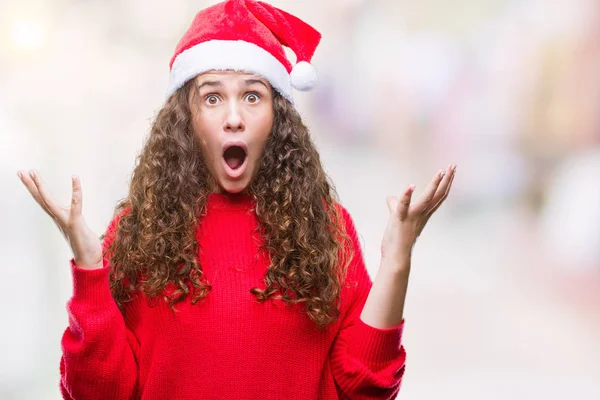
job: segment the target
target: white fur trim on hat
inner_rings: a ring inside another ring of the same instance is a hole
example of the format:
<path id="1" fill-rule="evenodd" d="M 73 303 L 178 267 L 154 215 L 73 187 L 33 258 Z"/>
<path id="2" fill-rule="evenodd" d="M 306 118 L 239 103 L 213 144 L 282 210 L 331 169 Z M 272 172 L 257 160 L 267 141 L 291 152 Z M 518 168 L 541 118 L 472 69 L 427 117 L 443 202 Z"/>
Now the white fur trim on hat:
<path id="1" fill-rule="evenodd" d="M 271 53 L 252 43 L 240 40 L 210 40 L 196 45 L 180 53 L 175 59 L 171 69 L 169 86 L 165 97 L 169 97 L 189 80 L 204 72 L 212 70 L 234 70 L 247 72 L 261 76 L 268 81 L 272 87 L 294 104 L 290 76 L 282 63 L 274 57 Z"/>

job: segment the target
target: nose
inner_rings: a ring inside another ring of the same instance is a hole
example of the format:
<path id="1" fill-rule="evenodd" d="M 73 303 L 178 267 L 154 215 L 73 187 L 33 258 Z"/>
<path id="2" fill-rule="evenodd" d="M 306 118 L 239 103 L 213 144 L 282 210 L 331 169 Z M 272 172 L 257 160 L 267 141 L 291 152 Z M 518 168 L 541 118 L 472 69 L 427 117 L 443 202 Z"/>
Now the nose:
<path id="1" fill-rule="evenodd" d="M 236 102 L 230 102 L 228 109 L 228 113 L 226 117 L 224 129 L 227 132 L 233 132 L 242 131 L 246 128 L 238 105 Z"/>

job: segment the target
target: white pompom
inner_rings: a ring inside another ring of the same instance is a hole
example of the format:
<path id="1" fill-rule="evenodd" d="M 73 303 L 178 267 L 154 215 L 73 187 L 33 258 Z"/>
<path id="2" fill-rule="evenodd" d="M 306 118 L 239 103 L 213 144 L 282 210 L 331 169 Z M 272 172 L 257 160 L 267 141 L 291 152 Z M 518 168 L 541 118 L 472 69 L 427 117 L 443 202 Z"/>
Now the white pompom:
<path id="1" fill-rule="evenodd" d="M 293 68 L 290 74 L 291 83 L 294 88 L 301 91 L 307 91 L 311 89 L 316 85 L 317 79 L 317 72 L 313 65 L 305 61 L 299 61 Z"/>

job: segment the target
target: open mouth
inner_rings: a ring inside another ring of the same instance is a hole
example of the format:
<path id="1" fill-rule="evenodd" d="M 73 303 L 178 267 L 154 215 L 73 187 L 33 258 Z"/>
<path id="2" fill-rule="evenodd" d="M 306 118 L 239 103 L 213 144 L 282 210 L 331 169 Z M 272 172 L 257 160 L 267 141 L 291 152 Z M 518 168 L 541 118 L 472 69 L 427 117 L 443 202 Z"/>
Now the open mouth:
<path id="1" fill-rule="evenodd" d="M 232 170 L 236 170 L 243 165 L 245 160 L 247 156 L 246 150 L 240 146 L 234 145 L 229 147 L 224 151 L 223 156 L 225 162 Z"/>

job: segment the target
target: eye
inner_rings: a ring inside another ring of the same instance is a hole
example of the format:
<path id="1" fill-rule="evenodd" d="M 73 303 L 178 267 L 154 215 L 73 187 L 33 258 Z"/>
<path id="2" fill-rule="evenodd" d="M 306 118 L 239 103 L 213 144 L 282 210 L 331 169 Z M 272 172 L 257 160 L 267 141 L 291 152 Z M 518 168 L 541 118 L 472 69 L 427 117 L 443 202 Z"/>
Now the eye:
<path id="1" fill-rule="evenodd" d="M 218 100 L 219 100 L 217 95 L 213 94 L 210 94 L 205 97 L 205 102 L 210 105 L 216 105 Z"/>
<path id="2" fill-rule="evenodd" d="M 261 95 L 255 92 L 251 92 L 246 95 L 246 99 L 252 104 L 257 104 L 255 103 L 259 102 Z"/>

